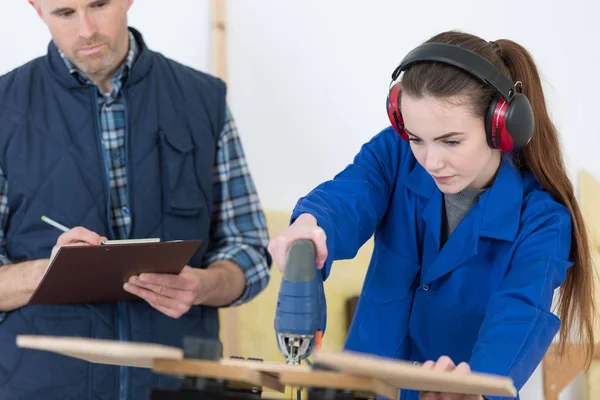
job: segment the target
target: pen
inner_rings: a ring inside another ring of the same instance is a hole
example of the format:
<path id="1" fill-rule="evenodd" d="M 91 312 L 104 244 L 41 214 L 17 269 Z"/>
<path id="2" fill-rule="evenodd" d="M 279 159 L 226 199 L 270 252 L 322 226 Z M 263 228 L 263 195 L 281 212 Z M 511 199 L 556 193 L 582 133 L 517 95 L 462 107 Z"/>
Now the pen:
<path id="1" fill-rule="evenodd" d="M 69 230 L 70 228 L 67 227 L 45 216 L 43 216 L 41 217 L 42 221 L 43 221 L 65 232 Z"/>

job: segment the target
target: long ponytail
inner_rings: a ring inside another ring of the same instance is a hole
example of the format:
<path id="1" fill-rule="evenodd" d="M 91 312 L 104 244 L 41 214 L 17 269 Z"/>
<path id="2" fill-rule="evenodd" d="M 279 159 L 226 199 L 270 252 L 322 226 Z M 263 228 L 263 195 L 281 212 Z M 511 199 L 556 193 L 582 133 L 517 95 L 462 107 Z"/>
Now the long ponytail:
<path id="1" fill-rule="evenodd" d="M 580 342 L 585 348 L 588 366 L 592 359 L 594 351 L 594 318 L 595 314 L 593 282 L 594 272 L 588 237 L 582 215 L 575 196 L 573 186 L 567 174 L 561 151 L 558 133 L 548 114 L 540 77 L 532 57 L 527 50 L 520 45 L 510 40 L 497 40 L 498 52 L 504 63 L 508 67 L 511 78 L 514 82 L 521 81 L 532 106 L 535 120 L 535 131 L 530 143 L 517 156 L 523 167 L 531 171 L 546 190 L 559 202 L 568 208 L 572 219 L 572 239 L 571 256 L 574 263 L 567 273 L 565 281 L 561 287 L 558 302 L 558 315 L 561 320 L 559 348 L 560 354 L 564 354 L 565 346 L 571 335 L 572 329 L 576 323 Z"/>

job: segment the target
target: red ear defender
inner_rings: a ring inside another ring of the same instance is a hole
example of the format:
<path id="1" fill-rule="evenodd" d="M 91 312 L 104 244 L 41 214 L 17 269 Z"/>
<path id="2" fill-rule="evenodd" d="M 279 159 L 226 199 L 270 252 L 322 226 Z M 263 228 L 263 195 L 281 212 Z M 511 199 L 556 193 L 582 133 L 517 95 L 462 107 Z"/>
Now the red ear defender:
<path id="1" fill-rule="evenodd" d="M 507 110 L 509 106 L 505 99 L 497 95 L 491 103 L 486 117 L 489 121 L 486 120 L 486 133 L 488 144 L 491 148 L 507 152 L 511 152 L 513 149 L 513 141 L 510 134 L 508 133 L 505 120 Z"/>
<path id="2" fill-rule="evenodd" d="M 506 152 L 518 151 L 525 147 L 531 139 L 534 131 L 534 117 L 532 109 L 528 99 L 524 94 L 517 91 L 522 86 L 522 82 L 517 82 L 513 96 L 510 104 L 501 96 L 497 94 L 492 100 L 488 109 L 485 122 L 486 126 L 487 141 L 490 147 Z"/>
<path id="3" fill-rule="evenodd" d="M 389 89 L 387 101 L 387 109 L 388 117 L 390 121 L 392 126 L 402 139 L 408 141 L 409 139 L 404 129 L 404 124 L 400 110 L 399 106 L 401 93 L 400 82 L 398 82 Z"/>

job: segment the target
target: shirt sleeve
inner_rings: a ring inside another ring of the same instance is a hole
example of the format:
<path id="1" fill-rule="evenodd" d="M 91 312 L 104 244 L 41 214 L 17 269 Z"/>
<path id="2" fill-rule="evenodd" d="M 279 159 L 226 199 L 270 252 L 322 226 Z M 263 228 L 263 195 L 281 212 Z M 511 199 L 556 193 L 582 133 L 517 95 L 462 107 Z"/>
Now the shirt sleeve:
<path id="1" fill-rule="evenodd" d="M 218 142 L 214 172 L 213 207 L 211 221 L 211 239 L 203 264 L 208 265 L 219 260 L 230 260 L 239 266 L 244 273 L 246 284 L 243 294 L 231 306 L 236 306 L 249 301 L 262 291 L 268 285 L 270 274 L 271 258 L 267 250 L 269 239 L 265 218 L 255 186 L 249 170 L 235 122 L 229 109 L 227 107 L 224 126 Z"/>
<path id="2" fill-rule="evenodd" d="M 292 221 L 305 212 L 314 216 L 318 224 L 325 232 L 328 256 L 323 269 L 324 278 L 328 277 L 333 260 L 352 259 L 359 249 L 373 234 L 386 213 L 396 181 L 401 160 L 410 150 L 408 146 L 400 143 L 399 136 L 389 127 L 377 135 L 362 147 L 351 163 L 331 180 L 323 183 L 299 200 L 292 214 Z"/>
<path id="3" fill-rule="evenodd" d="M 539 364 L 552 342 L 560 326 L 560 319 L 550 311 L 554 292 L 565 280 L 568 268 L 573 264 L 569 259 L 571 244 L 571 220 L 568 211 L 556 203 L 556 207 L 539 207 L 533 215 L 522 222 L 526 231 L 514 255 L 513 261 L 498 291 L 492 295 L 469 363 L 473 371 L 512 377 L 516 389 L 520 390 Z M 505 397 L 487 396 L 488 400 L 501 400 Z"/>

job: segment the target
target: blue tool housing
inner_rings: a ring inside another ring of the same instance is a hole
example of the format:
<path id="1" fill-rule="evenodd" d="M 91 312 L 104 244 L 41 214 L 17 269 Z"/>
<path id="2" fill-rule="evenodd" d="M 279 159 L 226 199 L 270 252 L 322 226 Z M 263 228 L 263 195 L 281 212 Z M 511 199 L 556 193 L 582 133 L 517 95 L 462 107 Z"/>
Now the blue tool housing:
<path id="1" fill-rule="evenodd" d="M 291 246 L 288 252 L 277 303 L 275 319 L 275 334 L 294 335 L 313 335 L 320 330 L 324 335 L 326 326 L 326 304 L 323 281 L 323 274 L 316 266 L 316 251 L 314 243 L 310 240 L 296 240 Z M 314 349 L 315 341 L 314 336 L 307 351 L 300 355 L 301 360 L 308 357 Z"/>

